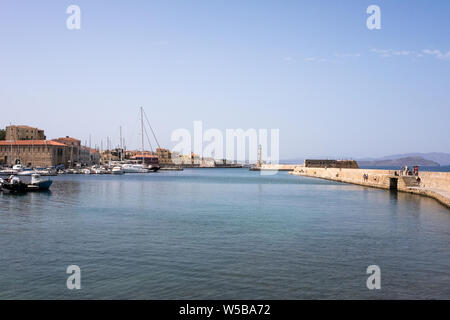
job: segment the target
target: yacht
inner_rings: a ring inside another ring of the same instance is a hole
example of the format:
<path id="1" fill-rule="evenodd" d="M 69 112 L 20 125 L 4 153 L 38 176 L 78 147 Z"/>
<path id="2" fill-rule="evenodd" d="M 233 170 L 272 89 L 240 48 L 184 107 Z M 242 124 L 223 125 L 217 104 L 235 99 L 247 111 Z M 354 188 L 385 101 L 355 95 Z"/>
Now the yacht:
<path id="1" fill-rule="evenodd" d="M 148 171 L 148 169 L 142 164 L 125 164 L 121 166 L 124 173 L 147 173 Z"/>

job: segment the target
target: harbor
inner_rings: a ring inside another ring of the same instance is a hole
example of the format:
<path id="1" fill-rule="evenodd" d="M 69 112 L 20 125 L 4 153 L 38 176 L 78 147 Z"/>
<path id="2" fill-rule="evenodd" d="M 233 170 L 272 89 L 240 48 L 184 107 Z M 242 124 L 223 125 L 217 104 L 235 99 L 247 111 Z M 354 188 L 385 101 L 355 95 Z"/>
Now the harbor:
<path id="1" fill-rule="evenodd" d="M 20 196 L 0 195 L 0 244 L 3 248 L 0 269 L 2 288 L 0 298 L 43 299 L 231 299 L 238 293 L 241 299 L 376 299 L 385 298 L 406 299 L 443 298 L 448 297 L 448 285 L 444 280 L 448 273 L 449 211 L 433 199 L 405 193 L 395 193 L 327 180 L 293 176 L 284 170 L 268 176 L 243 168 L 239 169 L 186 169 L 182 171 L 160 171 L 156 174 L 94 175 L 61 174 L 50 178 L 54 181 L 49 192 L 30 192 Z M 365 267 L 371 263 L 381 263 L 383 270 L 383 290 L 379 292 L 370 291 L 363 285 L 366 280 Z M 75 263 L 81 267 L 83 274 L 82 289 L 76 292 L 65 289 L 65 266 Z"/>
<path id="2" fill-rule="evenodd" d="M 0 300 L 59 300 L 106 301 L 99 308 L 131 314 L 118 300 L 141 300 L 151 318 L 186 320 L 217 319 L 292 319 L 305 314 L 310 299 L 313 313 L 328 303 L 350 314 L 351 306 L 335 300 L 450 300 L 450 152 L 447 133 L 450 114 L 450 45 L 448 41 L 450 1 L 264 1 L 27 1 L 3 1 L 1 6 L 0 95 Z"/>

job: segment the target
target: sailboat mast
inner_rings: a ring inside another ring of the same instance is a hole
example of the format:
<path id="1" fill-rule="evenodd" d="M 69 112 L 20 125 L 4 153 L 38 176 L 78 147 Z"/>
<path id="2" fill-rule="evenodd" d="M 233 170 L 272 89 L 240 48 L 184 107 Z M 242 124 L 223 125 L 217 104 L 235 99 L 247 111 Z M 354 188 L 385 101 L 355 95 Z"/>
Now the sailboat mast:
<path id="1" fill-rule="evenodd" d="M 120 125 L 120 161 L 123 161 L 123 145 L 122 132 L 122 128 Z"/>
<path id="2" fill-rule="evenodd" d="M 141 135 L 142 151 L 142 164 L 144 164 L 144 135 L 143 118 L 143 107 L 141 107 Z"/>

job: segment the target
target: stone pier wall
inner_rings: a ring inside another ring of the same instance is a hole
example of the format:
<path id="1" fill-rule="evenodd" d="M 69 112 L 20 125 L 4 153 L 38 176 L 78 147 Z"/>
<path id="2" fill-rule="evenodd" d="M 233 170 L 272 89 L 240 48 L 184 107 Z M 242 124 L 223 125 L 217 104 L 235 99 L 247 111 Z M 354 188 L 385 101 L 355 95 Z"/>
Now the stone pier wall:
<path id="1" fill-rule="evenodd" d="M 392 189 L 392 179 L 397 180 L 396 190 L 400 191 L 414 193 L 423 195 L 435 198 L 446 206 L 450 207 L 450 172 L 419 172 L 419 176 L 422 182 L 419 187 L 415 176 L 395 176 L 395 170 L 356 169 L 334 168 L 310 168 L 298 166 L 289 174 L 320 178 L 335 181 L 385 189 Z M 366 173 L 367 179 L 363 178 Z"/>
<path id="2" fill-rule="evenodd" d="M 295 169 L 298 165 L 299 164 L 264 164 L 261 166 L 261 170 L 270 170 L 277 171 L 275 170 L 282 171 L 291 171 Z"/>

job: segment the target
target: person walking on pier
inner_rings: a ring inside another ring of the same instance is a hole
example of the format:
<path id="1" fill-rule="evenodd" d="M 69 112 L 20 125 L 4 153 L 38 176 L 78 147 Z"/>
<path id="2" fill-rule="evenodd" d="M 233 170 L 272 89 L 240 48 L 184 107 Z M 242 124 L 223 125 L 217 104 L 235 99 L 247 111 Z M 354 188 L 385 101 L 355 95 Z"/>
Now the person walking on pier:
<path id="1" fill-rule="evenodd" d="M 418 175 L 416 179 L 418 186 L 419 187 L 420 187 L 421 181 L 421 179 Z"/>

